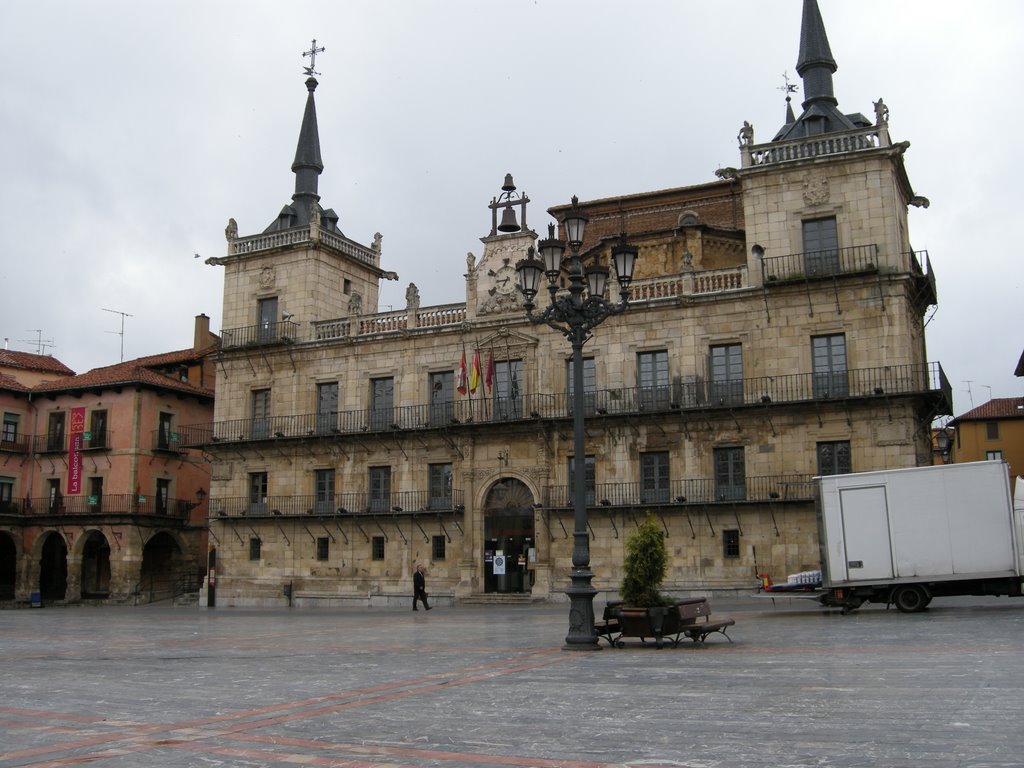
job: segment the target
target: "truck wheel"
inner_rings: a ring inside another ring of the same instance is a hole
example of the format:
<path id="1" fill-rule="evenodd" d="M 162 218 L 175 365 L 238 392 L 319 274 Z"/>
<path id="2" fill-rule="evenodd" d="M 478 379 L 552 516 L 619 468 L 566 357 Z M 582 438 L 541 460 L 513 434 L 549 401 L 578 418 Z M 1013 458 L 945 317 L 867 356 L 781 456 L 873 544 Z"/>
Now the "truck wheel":
<path id="1" fill-rule="evenodd" d="M 931 600 L 924 589 L 917 585 L 908 585 L 904 586 L 896 587 L 893 591 L 891 599 L 899 611 L 906 613 L 911 613 L 923 611 Z"/>

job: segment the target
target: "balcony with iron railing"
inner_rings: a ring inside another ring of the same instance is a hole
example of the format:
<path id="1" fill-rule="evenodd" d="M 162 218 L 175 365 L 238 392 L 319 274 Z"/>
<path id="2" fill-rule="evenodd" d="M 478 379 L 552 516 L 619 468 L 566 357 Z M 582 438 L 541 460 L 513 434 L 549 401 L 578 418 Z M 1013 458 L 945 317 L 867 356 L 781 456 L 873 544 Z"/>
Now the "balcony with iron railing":
<path id="1" fill-rule="evenodd" d="M 952 405 L 951 387 L 939 363 L 897 365 L 839 371 L 755 377 L 718 382 L 695 378 L 658 386 L 598 390 L 584 394 L 587 417 L 619 417 L 721 409 L 736 410 L 816 402 L 862 400 L 908 396 L 927 396 L 935 400 L 936 414 L 950 413 Z M 184 426 L 179 429 L 179 446 L 196 448 L 224 443 L 329 438 L 338 436 L 418 430 L 464 428 L 484 424 L 570 419 L 573 414 L 573 398 L 565 393 L 551 394 L 528 394 L 517 397 L 470 398 L 419 405 L 389 407 L 253 419 L 240 419 Z"/>
<path id="2" fill-rule="evenodd" d="M 4 434 L 0 440 L 0 452 L 15 453 L 28 453 L 30 449 L 31 437 L 27 435 L 19 434 Z"/>
<path id="3" fill-rule="evenodd" d="M 226 349 L 269 346 L 285 343 L 292 343 L 297 340 L 300 329 L 299 324 L 291 321 L 280 321 L 259 324 L 240 328 L 226 329 L 222 332 L 221 348 Z"/>
<path id="4" fill-rule="evenodd" d="M 28 515 L 32 516 L 55 515 L 83 516 L 92 515 L 134 515 L 186 519 L 191 511 L 197 506 L 196 502 L 182 499 L 170 499 L 162 500 L 156 497 L 144 497 L 133 494 L 104 494 L 97 496 L 82 494 L 80 495 L 62 495 L 54 498 L 44 497 L 5 502 L 0 507 L 0 514 Z"/>
<path id="5" fill-rule="evenodd" d="M 181 453 L 187 452 L 187 448 L 181 445 L 180 436 L 178 432 L 174 431 L 169 432 L 164 429 L 156 429 L 151 432 L 151 449 L 158 452 Z"/>
<path id="6" fill-rule="evenodd" d="M 829 278 L 834 276 L 877 272 L 879 267 L 878 260 L 878 248 L 876 243 L 858 246 L 805 252 L 772 257 L 761 257 L 762 281 L 767 285 L 791 282 Z"/>
<path id="7" fill-rule="evenodd" d="M 786 475 L 745 477 L 741 479 L 731 478 L 729 482 L 718 482 L 710 478 L 683 479 L 671 481 L 666 486 L 653 486 L 641 483 L 614 483 L 596 484 L 587 490 L 586 506 L 596 508 L 609 508 L 696 505 L 745 502 L 806 501 L 814 499 L 815 487 L 812 475 Z M 555 509 L 572 507 L 572 490 L 570 486 L 549 486 L 544 489 L 544 507 Z"/>
<path id="8" fill-rule="evenodd" d="M 406 516 L 460 513 L 464 510 L 462 489 L 452 489 L 446 492 L 432 493 L 428 491 L 400 491 L 378 494 L 363 492 L 341 492 L 330 494 L 254 497 L 217 497 L 210 500 L 210 518 L 254 517 L 363 516 L 369 515 Z"/>
<path id="9" fill-rule="evenodd" d="M 53 453 L 64 453 L 70 449 L 72 436 L 64 433 L 49 433 L 35 436 L 31 438 L 32 452 L 38 454 Z M 83 451 L 97 451 L 110 449 L 112 445 L 113 434 L 109 429 L 95 432 L 85 432 L 80 434 L 79 449 Z"/>

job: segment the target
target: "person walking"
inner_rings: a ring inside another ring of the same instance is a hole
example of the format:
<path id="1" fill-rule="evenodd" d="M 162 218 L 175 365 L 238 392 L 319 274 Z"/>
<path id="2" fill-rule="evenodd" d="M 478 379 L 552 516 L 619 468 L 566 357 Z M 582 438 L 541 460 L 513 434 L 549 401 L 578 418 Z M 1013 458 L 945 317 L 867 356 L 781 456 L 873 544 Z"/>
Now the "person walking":
<path id="1" fill-rule="evenodd" d="M 428 597 L 425 586 L 425 566 L 419 563 L 414 574 L 414 591 L 413 610 L 418 611 L 417 602 L 422 600 L 425 610 L 429 611 L 431 608 L 428 603 Z"/>

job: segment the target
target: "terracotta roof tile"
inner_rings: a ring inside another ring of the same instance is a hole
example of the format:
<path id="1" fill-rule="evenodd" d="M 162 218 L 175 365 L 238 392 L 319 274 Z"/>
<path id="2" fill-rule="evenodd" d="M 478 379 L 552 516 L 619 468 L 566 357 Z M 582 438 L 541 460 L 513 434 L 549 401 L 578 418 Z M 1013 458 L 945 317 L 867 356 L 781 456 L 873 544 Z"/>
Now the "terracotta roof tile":
<path id="1" fill-rule="evenodd" d="M 1015 398 L 995 398 L 955 418 L 951 423 L 955 425 L 960 422 L 969 421 L 1024 418 L 1024 396 Z"/>
<path id="2" fill-rule="evenodd" d="M 0 366 L 15 368 L 33 371 L 59 374 L 68 376 L 74 375 L 74 371 L 56 359 L 51 356 L 15 351 L 5 349 L 0 351 Z"/>
<path id="3" fill-rule="evenodd" d="M 12 390 L 20 392 L 29 392 L 30 388 L 20 383 L 12 376 L 0 373 L 0 389 Z"/>
<path id="4" fill-rule="evenodd" d="M 149 358 L 144 358 L 101 368 L 94 369 L 82 374 L 62 380 L 44 383 L 32 388 L 32 392 L 54 392 L 124 385 L 145 385 L 205 397 L 213 397 L 214 389 L 198 387 L 160 373 L 140 364 L 140 360 L 149 360 L 166 357 L 160 355 Z"/>

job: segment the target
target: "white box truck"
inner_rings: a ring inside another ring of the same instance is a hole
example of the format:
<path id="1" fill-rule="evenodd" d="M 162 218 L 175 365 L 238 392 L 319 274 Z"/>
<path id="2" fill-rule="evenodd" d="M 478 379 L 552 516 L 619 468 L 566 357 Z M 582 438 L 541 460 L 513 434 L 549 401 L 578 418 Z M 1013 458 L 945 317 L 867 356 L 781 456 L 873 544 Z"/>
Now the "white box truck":
<path id="1" fill-rule="evenodd" d="M 869 601 L 895 605 L 902 612 L 924 611 L 933 597 L 960 595 L 1022 595 L 1024 509 L 1013 510 L 1006 463 L 999 461 L 980 462 L 825 476 L 820 476 L 817 509 L 822 570 L 822 604 L 850 611 Z M 1024 491 L 1018 491 L 1024 507 Z"/>

